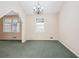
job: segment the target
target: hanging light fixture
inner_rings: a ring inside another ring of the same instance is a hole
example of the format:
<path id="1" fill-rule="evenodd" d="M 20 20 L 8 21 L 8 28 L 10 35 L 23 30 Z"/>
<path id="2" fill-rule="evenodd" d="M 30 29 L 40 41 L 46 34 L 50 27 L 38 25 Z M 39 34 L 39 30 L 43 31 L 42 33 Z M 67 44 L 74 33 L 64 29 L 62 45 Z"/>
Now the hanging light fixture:
<path id="1" fill-rule="evenodd" d="M 39 3 L 39 1 L 38 1 L 36 6 L 33 7 L 33 10 L 35 14 L 42 14 L 43 12 L 43 8 Z"/>

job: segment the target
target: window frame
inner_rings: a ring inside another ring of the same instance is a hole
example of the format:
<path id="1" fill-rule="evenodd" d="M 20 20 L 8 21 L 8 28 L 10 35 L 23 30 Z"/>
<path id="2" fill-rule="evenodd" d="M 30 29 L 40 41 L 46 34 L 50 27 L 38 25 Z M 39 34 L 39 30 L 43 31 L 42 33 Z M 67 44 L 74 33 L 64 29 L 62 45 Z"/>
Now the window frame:
<path id="1" fill-rule="evenodd" d="M 13 33 L 20 32 L 21 31 L 20 26 L 20 22 L 18 22 L 18 18 L 16 17 L 13 18 L 14 17 L 10 18 L 9 19 L 9 15 L 8 17 L 4 17 L 3 20 L 3 32 L 9 33 Z M 10 27 L 11 31 L 6 32 L 8 31 L 5 31 L 9 29 L 5 29 L 5 23 L 6 25 L 5 20 L 7 20 L 7 19 L 11 20 L 11 29 Z M 16 18 L 17 22 L 16 23 L 16 31 L 13 31 L 13 22 L 15 18 Z M 17 24 L 19 24 L 19 30 L 17 30 Z"/>
<path id="2" fill-rule="evenodd" d="M 44 26 L 45 22 L 44 24 L 44 18 L 36 18 L 36 32 L 44 32 L 45 30 L 44 31 Z"/>

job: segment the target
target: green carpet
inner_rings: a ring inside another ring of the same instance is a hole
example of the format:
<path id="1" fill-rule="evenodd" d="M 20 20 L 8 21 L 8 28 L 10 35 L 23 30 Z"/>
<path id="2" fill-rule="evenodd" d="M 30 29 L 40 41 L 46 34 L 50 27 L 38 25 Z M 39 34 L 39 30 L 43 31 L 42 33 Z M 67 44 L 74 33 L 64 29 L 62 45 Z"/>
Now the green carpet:
<path id="1" fill-rule="evenodd" d="M 19 42 L 21 41 L 0 41 L 0 58 L 74 58 L 78 57 L 76 56 L 65 47 L 58 41 L 57 40 L 53 41 L 45 40 L 46 41 L 42 40 L 44 41 L 40 40 L 29 40 L 24 43 Z"/>

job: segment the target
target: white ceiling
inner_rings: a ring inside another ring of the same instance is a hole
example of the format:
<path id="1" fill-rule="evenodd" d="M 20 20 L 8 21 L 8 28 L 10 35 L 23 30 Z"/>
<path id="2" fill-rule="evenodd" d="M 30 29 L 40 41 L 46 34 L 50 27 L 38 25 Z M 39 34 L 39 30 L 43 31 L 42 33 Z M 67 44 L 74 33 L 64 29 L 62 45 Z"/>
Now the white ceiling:
<path id="1" fill-rule="evenodd" d="M 41 1 L 39 2 L 42 7 L 44 7 L 44 14 L 53 14 L 58 13 L 63 5 L 64 2 L 62 1 Z M 24 10 L 26 14 L 31 15 L 33 14 L 33 8 L 36 4 L 36 1 L 20 1 L 19 3 Z"/>

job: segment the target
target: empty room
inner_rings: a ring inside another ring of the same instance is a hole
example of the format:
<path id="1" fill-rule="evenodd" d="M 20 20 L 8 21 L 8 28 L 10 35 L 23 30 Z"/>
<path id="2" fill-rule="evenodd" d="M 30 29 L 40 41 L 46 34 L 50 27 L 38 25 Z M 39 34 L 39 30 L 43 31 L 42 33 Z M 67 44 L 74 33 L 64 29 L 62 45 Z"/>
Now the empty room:
<path id="1" fill-rule="evenodd" d="M 0 58 L 78 58 L 79 56 L 79 24 L 79 1 L 0 1 Z"/>

